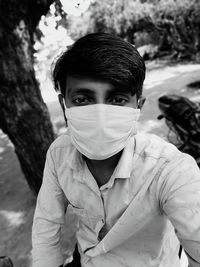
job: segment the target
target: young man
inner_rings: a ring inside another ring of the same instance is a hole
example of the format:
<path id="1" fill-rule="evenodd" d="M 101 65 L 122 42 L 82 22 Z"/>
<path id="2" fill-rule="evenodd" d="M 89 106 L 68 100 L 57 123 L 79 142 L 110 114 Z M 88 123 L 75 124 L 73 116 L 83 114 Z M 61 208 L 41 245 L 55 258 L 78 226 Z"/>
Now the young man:
<path id="1" fill-rule="evenodd" d="M 119 38 L 108 34 L 99 33 L 88 35 L 78 40 L 56 63 L 53 74 L 55 87 L 60 94 L 59 98 L 68 126 L 67 134 L 58 137 L 49 148 L 45 165 L 43 183 L 38 196 L 33 225 L 33 267 L 55 267 L 62 266 L 63 262 L 60 244 L 60 230 L 64 222 L 66 209 L 69 205 L 79 217 L 79 229 L 77 233 L 78 250 L 81 258 L 81 266 L 88 267 L 180 267 L 178 255 L 179 240 L 187 254 L 191 267 L 200 266 L 200 172 L 193 158 L 180 152 L 172 145 L 153 135 L 137 133 L 137 124 L 142 104 L 142 87 L 145 76 L 145 64 L 135 47 Z"/>

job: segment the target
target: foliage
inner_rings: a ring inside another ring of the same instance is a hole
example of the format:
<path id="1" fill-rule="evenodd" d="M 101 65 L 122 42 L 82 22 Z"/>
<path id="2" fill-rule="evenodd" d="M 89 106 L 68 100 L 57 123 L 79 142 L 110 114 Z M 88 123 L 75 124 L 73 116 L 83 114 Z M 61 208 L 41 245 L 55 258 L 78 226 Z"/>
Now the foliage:
<path id="1" fill-rule="evenodd" d="M 143 40 L 144 45 L 151 43 L 158 45 L 160 53 L 169 52 L 174 56 L 184 58 L 190 58 L 196 56 L 200 53 L 200 2 L 197 0 L 109 0 L 111 1 L 103 0 L 100 1 L 94 0 L 87 11 L 79 18 L 69 17 L 68 20 L 68 29 L 73 38 L 76 39 L 90 32 L 109 32 L 117 35 L 136 45 L 141 42 L 138 38 L 139 35 Z M 146 43 L 144 43 L 144 35 L 146 39 Z"/>
<path id="2" fill-rule="evenodd" d="M 160 32 L 162 36 L 160 46 L 160 50 L 170 50 L 177 56 L 183 58 L 189 58 L 194 56 L 200 53 L 200 2 L 196 0 L 181 0 L 177 1 L 173 0 L 161 0 L 153 18 L 154 23 L 157 27 L 158 32 Z"/>
<path id="3" fill-rule="evenodd" d="M 146 27 L 146 24 L 149 24 L 148 29 L 152 25 L 149 16 L 149 9 L 154 7 L 152 4 L 146 4 L 144 9 L 139 1 L 121 0 L 111 0 L 109 1 L 103 0 L 101 1 L 94 1 L 90 6 L 89 10 L 82 15 L 82 17 L 77 20 L 75 18 L 71 18 L 69 25 L 69 30 L 73 37 L 77 38 L 88 32 L 108 32 L 119 35 L 123 38 L 127 39 L 128 41 L 133 42 L 134 34 L 137 31 L 142 27 Z"/>

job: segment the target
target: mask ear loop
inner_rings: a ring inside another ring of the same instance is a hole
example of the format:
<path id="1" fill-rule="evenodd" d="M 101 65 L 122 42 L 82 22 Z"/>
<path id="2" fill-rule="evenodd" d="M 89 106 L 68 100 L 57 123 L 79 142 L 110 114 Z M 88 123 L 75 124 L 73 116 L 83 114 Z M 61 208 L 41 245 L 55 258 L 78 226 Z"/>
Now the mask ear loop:
<path id="1" fill-rule="evenodd" d="M 58 83 L 57 82 L 58 94 L 58 99 L 61 106 L 64 112 L 65 108 L 64 101 L 64 96 L 61 92 L 60 84 Z"/>
<path id="2" fill-rule="evenodd" d="M 61 97 L 64 98 L 64 96 L 61 91 L 60 85 L 61 84 L 57 83 L 58 93 L 59 102 L 61 99 Z"/>
<path id="3" fill-rule="evenodd" d="M 67 123 L 67 119 L 65 115 L 65 110 L 66 108 L 64 95 L 61 93 L 60 84 L 57 84 L 58 90 L 58 99 L 60 104 L 63 111 L 64 117 L 66 124 L 67 126 L 68 124 Z"/>

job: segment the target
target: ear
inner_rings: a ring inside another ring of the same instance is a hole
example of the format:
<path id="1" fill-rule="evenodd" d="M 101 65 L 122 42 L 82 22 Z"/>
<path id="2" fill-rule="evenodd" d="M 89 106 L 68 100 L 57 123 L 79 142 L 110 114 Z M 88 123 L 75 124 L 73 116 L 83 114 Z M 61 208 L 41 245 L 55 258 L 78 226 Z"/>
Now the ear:
<path id="1" fill-rule="evenodd" d="M 66 126 L 68 126 L 67 121 L 67 119 L 65 115 L 65 111 L 64 100 L 64 96 L 62 94 L 58 94 L 58 99 L 60 104 L 63 111 L 64 117 L 65 123 L 66 121 Z"/>
<path id="2" fill-rule="evenodd" d="M 63 111 L 63 113 L 65 109 L 63 101 L 64 101 L 64 96 L 63 95 L 59 93 L 58 95 L 58 99 L 60 104 Z"/>
<path id="3" fill-rule="evenodd" d="M 146 100 L 147 99 L 143 96 L 140 96 L 139 100 L 138 98 L 138 107 L 140 110 L 143 106 Z"/>

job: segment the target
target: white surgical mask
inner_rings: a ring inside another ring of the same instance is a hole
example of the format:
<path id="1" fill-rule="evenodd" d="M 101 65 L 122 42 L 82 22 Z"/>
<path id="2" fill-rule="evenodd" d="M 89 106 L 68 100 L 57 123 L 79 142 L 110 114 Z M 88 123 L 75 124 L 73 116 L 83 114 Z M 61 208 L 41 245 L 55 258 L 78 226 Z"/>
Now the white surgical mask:
<path id="1" fill-rule="evenodd" d="M 116 154 L 122 150 L 126 145 L 130 138 L 137 133 L 137 122 L 139 118 L 140 113 L 140 109 L 136 109 L 129 107 L 120 106 L 103 104 L 95 104 L 91 105 L 81 106 L 68 108 L 67 109 L 65 105 L 65 115 L 67 119 L 69 132 L 72 142 L 79 152 L 87 157 L 87 158 L 92 159 L 101 160 L 106 159 Z"/>

